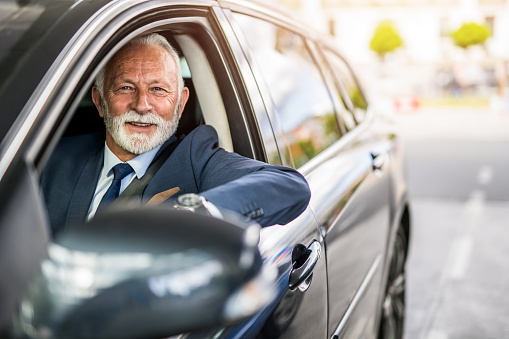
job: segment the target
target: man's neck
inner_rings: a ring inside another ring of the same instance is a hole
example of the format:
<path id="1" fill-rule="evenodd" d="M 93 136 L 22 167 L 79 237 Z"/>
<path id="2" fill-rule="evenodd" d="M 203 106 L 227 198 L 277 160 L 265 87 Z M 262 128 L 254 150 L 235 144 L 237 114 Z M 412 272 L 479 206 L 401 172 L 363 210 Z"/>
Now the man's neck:
<path id="1" fill-rule="evenodd" d="M 116 144 L 108 133 L 107 132 L 106 139 L 106 145 L 112 153 L 116 155 L 122 162 L 126 162 L 138 156 L 138 155 L 127 151 L 122 148 Z"/>

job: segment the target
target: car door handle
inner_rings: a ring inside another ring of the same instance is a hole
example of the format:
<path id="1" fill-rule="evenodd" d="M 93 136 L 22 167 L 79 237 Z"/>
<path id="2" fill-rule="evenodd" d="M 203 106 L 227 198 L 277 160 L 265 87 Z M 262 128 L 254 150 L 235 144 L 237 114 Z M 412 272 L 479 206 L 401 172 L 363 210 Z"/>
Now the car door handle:
<path id="1" fill-rule="evenodd" d="M 377 170 L 381 171 L 385 162 L 385 155 L 381 153 L 377 153 L 371 152 L 372 162 L 372 167 L 374 171 Z"/>
<path id="2" fill-rule="evenodd" d="M 290 273 L 289 280 L 289 287 L 292 291 L 298 288 L 302 291 L 306 291 L 311 282 L 313 270 L 321 254 L 321 246 L 319 242 L 315 240 L 307 248 L 301 244 L 296 245 L 292 253 L 292 257 L 293 267 Z"/>

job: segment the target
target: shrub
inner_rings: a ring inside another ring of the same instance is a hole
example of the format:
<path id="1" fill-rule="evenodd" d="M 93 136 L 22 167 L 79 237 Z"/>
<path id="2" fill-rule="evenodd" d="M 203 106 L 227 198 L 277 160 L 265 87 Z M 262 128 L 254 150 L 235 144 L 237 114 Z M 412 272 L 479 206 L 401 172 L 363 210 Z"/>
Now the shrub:
<path id="1" fill-rule="evenodd" d="M 468 48 L 468 47 L 473 45 L 482 44 L 489 38 L 491 34 L 489 28 L 484 24 L 478 24 L 474 22 L 469 23 L 465 23 L 458 29 L 451 33 L 451 37 L 453 40 L 454 44 L 464 49 Z"/>
<path id="2" fill-rule="evenodd" d="M 387 53 L 394 51 L 403 45 L 403 41 L 399 33 L 397 28 L 389 21 L 384 21 L 379 23 L 374 32 L 374 34 L 370 42 L 370 49 L 374 51 L 383 59 Z"/>

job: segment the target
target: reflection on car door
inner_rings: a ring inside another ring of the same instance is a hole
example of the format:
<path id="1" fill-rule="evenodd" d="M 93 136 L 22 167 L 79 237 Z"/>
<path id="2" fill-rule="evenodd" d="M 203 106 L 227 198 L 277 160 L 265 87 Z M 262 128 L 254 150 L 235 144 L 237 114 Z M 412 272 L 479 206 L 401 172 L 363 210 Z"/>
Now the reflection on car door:
<path id="1" fill-rule="evenodd" d="M 0 265 L 1 269 L 0 280 L 0 330 L 12 319 L 12 315 L 16 308 L 18 302 L 39 266 L 39 261 L 44 257 L 47 244 L 50 236 L 48 222 L 44 210 L 44 204 L 38 190 L 37 176 L 33 166 L 27 161 L 18 156 L 10 165 L 6 172 L 1 174 L 0 189 L 5 199 L 0 206 Z"/>
<path id="2" fill-rule="evenodd" d="M 361 132 L 353 141 L 339 149 L 337 153 L 307 172 L 307 177 L 312 193 L 311 206 L 324 230 L 328 261 L 327 264 L 329 288 L 329 327 L 330 335 L 341 334 L 340 338 L 350 338 L 369 337 L 373 334 L 381 284 L 383 265 L 382 257 L 384 253 L 389 224 L 389 205 L 388 201 L 389 187 L 388 176 L 384 169 L 389 163 L 377 163 L 378 168 L 374 169 L 374 162 L 372 154 L 378 153 L 378 162 L 384 157 L 386 143 L 378 140 L 365 140 Z"/>
<path id="3" fill-rule="evenodd" d="M 389 165 L 387 154 L 391 142 L 382 135 L 376 138 L 372 131 L 368 131 L 370 119 L 366 117 L 360 126 L 348 128 L 352 131 L 345 134 L 346 129 L 336 120 L 337 103 L 345 100 L 332 100 L 331 95 L 339 95 L 335 91 L 330 92 L 315 61 L 299 33 L 258 18 L 234 13 L 234 17 L 245 35 L 255 31 L 257 36 L 245 39 L 248 57 L 262 93 L 270 117 L 280 152 L 288 151 L 294 165 L 305 174 L 312 191 L 311 206 L 324 233 L 327 252 L 328 296 L 328 336 L 338 335 L 343 338 L 353 338 L 374 336 L 380 295 L 384 253 L 389 224 L 389 179 L 386 171 Z M 349 108 L 353 112 L 353 106 L 350 99 Z M 361 120 L 352 116 L 349 120 Z"/>
<path id="4" fill-rule="evenodd" d="M 309 207 L 301 216 L 288 224 L 283 226 L 276 225 L 262 229 L 259 248 L 266 265 L 274 266 L 278 272 L 278 286 L 280 293 L 277 303 L 269 307 L 269 314 L 260 315 L 263 325 L 256 338 L 327 338 L 327 289 L 326 260 L 321 231 Z M 245 45 L 237 44 L 237 38 L 242 39 L 239 30 L 234 31 L 230 25 L 231 22 L 237 28 L 231 12 L 225 11 L 218 14 L 218 18 L 221 22 L 224 33 L 228 39 L 231 50 L 234 54 L 254 111 L 259 129 L 251 133 L 260 133 L 263 140 L 266 160 L 276 163 L 286 163 L 279 156 L 274 136 L 265 106 L 252 70 L 245 57 Z M 311 283 L 308 289 L 302 289 L 288 290 L 290 277 L 293 271 L 293 263 L 292 252 L 301 244 L 307 247 L 316 241 L 320 244 L 321 256 L 313 270 Z M 252 325 L 248 333 L 243 333 L 247 338 L 254 330 Z M 221 17 L 221 13 L 226 13 L 225 17 Z M 258 138 L 253 136 L 253 141 Z"/>

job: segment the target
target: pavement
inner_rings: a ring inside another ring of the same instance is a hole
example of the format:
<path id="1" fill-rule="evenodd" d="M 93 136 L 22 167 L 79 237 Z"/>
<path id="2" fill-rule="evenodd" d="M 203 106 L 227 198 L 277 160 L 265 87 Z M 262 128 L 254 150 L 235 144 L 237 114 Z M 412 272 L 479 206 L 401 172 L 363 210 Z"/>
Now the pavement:
<path id="1" fill-rule="evenodd" d="M 413 224 L 407 268 L 407 299 L 405 339 L 481 339 L 509 338 L 509 114 L 492 112 L 487 107 L 449 107 L 445 108 L 422 108 L 415 111 L 398 113 L 393 116 L 406 143 Z"/>

